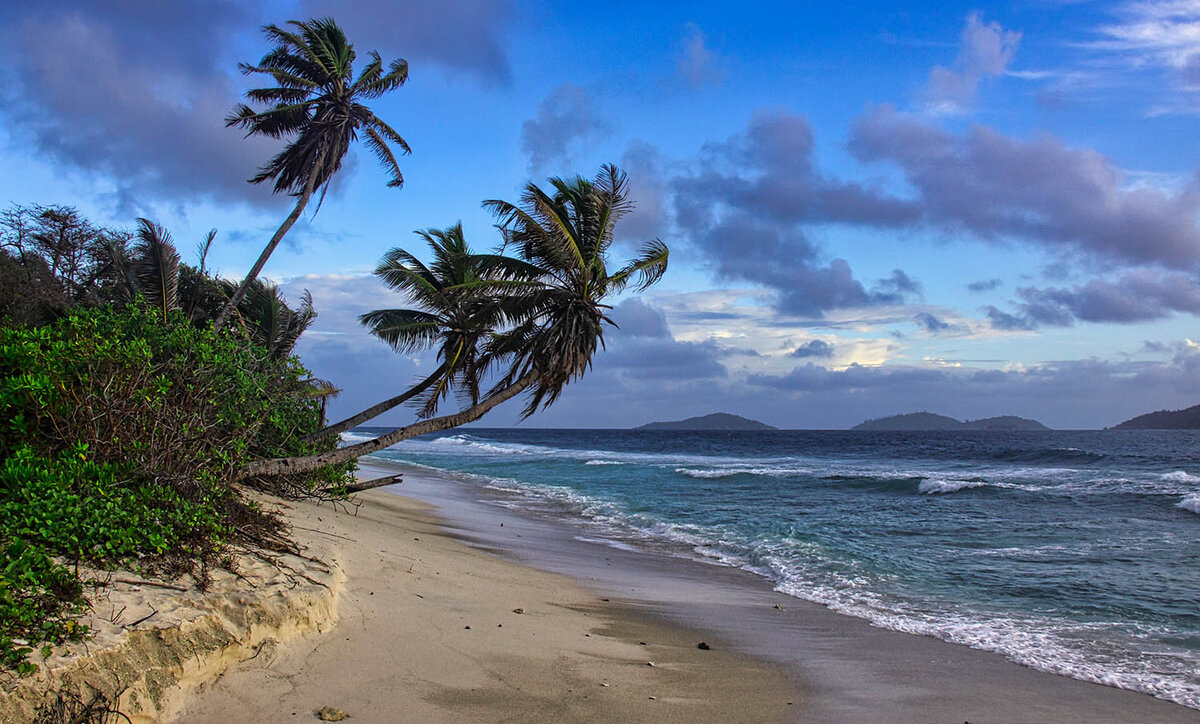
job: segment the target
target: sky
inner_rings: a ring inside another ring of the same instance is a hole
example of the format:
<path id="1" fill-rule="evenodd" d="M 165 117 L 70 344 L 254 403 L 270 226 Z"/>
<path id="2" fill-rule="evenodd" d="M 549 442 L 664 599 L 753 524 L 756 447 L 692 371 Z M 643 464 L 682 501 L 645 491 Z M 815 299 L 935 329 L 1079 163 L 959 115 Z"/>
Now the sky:
<path id="1" fill-rule="evenodd" d="M 518 402 L 496 409 L 482 423 L 490 426 L 621 427 L 724 410 L 784 428 L 846 428 L 868 418 L 923 410 L 969 419 L 1012 413 L 1058 428 L 1098 428 L 1144 412 L 1200 404 L 1200 175 L 1200 1 L 937 3 L 744 3 L 558 3 L 541 0 L 348 1 L 64 0 L 51 3 L 0 2 L 0 204 L 71 204 L 97 223 L 130 228 L 142 216 L 169 228 L 186 260 L 209 228 L 219 232 L 208 262 L 226 277 L 243 275 L 290 208 L 290 199 L 246 182 L 282 144 L 225 127 L 224 119 L 255 81 L 236 70 L 270 50 L 262 25 L 330 15 L 344 28 L 362 60 L 370 50 L 409 61 L 410 81 L 371 107 L 405 137 L 413 153 L 400 159 L 405 185 L 397 190 L 366 149 L 353 150 L 317 212 L 311 206 L 263 271 L 294 299 L 310 289 L 320 316 L 296 350 L 313 373 L 343 388 L 329 412 L 341 417 L 398 392 L 437 366 L 431 354 L 401 356 L 363 331 L 356 318 L 367 310 L 406 306 L 370 274 L 384 252 L 398 246 L 425 256 L 415 230 L 463 223 L 469 242 L 482 252 L 499 241 L 483 199 L 517 199 L 524 184 L 558 176 L 592 176 L 607 162 L 627 170 L 637 208 L 616 230 L 615 263 L 653 237 L 671 247 L 670 271 L 652 290 L 615 299 L 605 350 L 552 408 L 520 423 Z M 378 422 L 406 423 L 413 413 L 402 408 Z"/>

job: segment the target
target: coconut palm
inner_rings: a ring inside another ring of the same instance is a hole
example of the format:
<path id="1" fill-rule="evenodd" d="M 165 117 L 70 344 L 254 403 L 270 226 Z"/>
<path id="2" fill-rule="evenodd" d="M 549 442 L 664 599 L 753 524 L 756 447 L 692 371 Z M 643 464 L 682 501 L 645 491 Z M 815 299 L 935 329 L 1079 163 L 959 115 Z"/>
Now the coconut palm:
<path id="1" fill-rule="evenodd" d="M 314 438 L 340 433 L 411 400 L 419 402 L 419 417 L 430 417 L 440 403 L 455 389 L 472 405 L 479 402 L 480 377 L 484 370 L 479 361 L 488 337 L 511 320 L 516 308 L 517 290 L 537 287 L 539 270 L 523 262 L 496 255 L 476 255 L 467 245 L 460 222 L 443 230 L 431 229 L 414 232 L 428 244 L 433 256 L 429 266 L 401 247 L 388 251 L 374 273 L 392 289 L 405 295 L 416 308 L 374 310 L 359 317 L 368 330 L 400 353 L 409 354 L 436 347 L 439 365 L 431 374 L 406 391 L 321 430 Z"/>
<path id="2" fill-rule="evenodd" d="M 656 240 L 645 245 L 634 259 L 610 273 L 607 257 L 616 222 L 631 209 L 626 175 L 612 165 L 603 167 L 594 182 L 580 178 L 550 180 L 554 193 L 547 193 L 532 183 L 527 185 L 518 205 L 496 200 L 484 203 L 498 215 L 506 246 L 516 247 L 522 258 L 501 263 L 496 255 L 489 263 L 511 269 L 519 285 L 492 289 L 489 303 L 503 304 L 508 327 L 491 336 L 475 363 L 479 370 L 502 365 L 499 382 L 476 403 L 450 415 L 426 419 L 391 431 L 372 440 L 312 456 L 253 461 L 242 467 L 240 477 L 299 473 L 361 457 L 411 437 L 453 428 L 476 420 L 501 403 L 529 390 L 525 416 L 556 401 L 565 385 L 588 371 L 595 350 L 602 345 L 608 298 L 632 286 L 643 290 L 658 281 L 667 270 L 668 248 Z"/>
<path id="3" fill-rule="evenodd" d="M 213 326 L 221 329 L 288 230 L 292 227 L 317 190 L 324 192 L 334 174 L 339 170 L 352 142 L 362 135 L 364 143 L 391 176 L 387 186 L 401 188 L 403 181 L 391 144 L 410 154 L 410 147 L 398 133 L 362 103 L 401 87 L 408 79 L 407 61 L 393 60 L 385 72 L 381 56 L 372 50 L 368 64 L 355 79 L 352 68 L 357 54 L 339 26 L 330 18 L 288 22 L 296 31 L 269 25 L 263 31 L 277 46 L 256 65 L 239 64 L 244 74 L 266 74 L 278 85 L 247 91 L 249 100 L 269 107 L 258 111 L 242 103 L 226 120 L 227 126 L 237 126 L 247 130 L 247 134 L 294 139 L 250 180 L 251 184 L 274 181 L 274 193 L 285 192 L 296 197 L 294 208 L 272 237 L 244 281 L 224 307 Z"/>

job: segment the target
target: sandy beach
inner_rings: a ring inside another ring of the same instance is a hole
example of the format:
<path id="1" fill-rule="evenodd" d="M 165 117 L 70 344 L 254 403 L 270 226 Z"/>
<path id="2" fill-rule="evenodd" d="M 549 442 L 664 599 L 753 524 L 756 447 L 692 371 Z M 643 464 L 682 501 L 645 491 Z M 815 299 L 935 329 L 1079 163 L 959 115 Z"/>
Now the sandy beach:
<path id="1" fill-rule="evenodd" d="M 296 639 L 228 669 L 219 680 L 190 699 L 178 721 L 187 723 L 313 720 L 320 708 L 334 707 L 360 722 L 633 721 L 779 721 L 805 701 L 782 667 L 728 650 L 723 641 L 690 628 L 667 624 L 629 605 L 594 594 L 564 576 L 534 570 L 466 546 L 440 526 L 427 505 L 381 490 L 361 495 L 359 508 L 340 513 L 329 506 L 291 503 L 287 514 L 300 541 L 320 539 L 348 578 L 339 602 L 339 623 L 326 633 Z"/>

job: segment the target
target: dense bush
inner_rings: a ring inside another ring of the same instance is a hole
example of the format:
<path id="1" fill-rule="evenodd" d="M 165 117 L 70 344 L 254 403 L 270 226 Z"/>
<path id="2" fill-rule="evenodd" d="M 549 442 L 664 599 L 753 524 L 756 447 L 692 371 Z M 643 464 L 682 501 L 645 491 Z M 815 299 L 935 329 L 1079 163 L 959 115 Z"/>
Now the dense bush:
<path id="1" fill-rule="evenodd" d="M 319 404 L 306 380 L 308 374 L 295 359 L 281 359 L 242 336 L 199 328 L 179 311 L 166 315 L 138 304 L 77 308 L 50 326 L 0 329 L 0 522 L 0 544 L 21 551 L 21 557 L 0 573 L 0 657 L 11 667 L 30 650 L 12 639 L 56 643 L 78 632 L 66 625 L 83 604 L 79 582 L 51 560 L 82 561 L 101 566 L 129 565 L 147 572 L 169 575 L 191 572 L 201 581 L 230 541 L 278 541 L 279 525 L 233 486 L 237 464 L 256 457 L 318 452 L 317 444 L 299 441 L 320 426 Z M 352 467 L 341 466 L 304 479 L 243 481 L 294 494 L 343 483 Z M 49 622 L 43 631 L 34 623 Z"/>

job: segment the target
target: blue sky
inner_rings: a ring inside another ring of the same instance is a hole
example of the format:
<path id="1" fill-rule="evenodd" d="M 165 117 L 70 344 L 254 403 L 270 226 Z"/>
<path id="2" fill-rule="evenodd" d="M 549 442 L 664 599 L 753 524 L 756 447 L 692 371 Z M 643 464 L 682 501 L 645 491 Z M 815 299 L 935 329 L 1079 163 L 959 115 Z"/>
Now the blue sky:
<path id="1" fill-rule="evenodd" d="M 497 241 L 481 200 L 516 197 L 523 183 L 553 175 L 590 174 L 611 161 L 629 171 L 638 208 L 619 230 L 618 254 L 659 236 L 672 247 L 671 272 L 648 294 L 618 300 L 607 349 L 556 406 L 523 425 L 620 427 L 723 410 L 785 427 L 845 428 L 869 417 L 926 409 L 963 418 L 1017 413 L 1065 429 L 1107 426 L 1140 412 L 1200 403 L 1199 286 L 1200 149 L 1195 142 L 1200 108 L 1200 2 L 857 3 L 753 3 L 734 11 L 718 3 L 302 2 L 151 2 L 8 4 L 2 11 L 5 59 L 0 124 L 0 202 L 73 204 L 97 222 L 127 227 L 144 215 L 168 227 L 185 253 L 213 226 L 220 232 L 210 261 L 226 276 L 243 273 L 287 211 L 287 202 L 245 182 L 276 146 L 224 127 L 222 120 L 252 82 L 235 69 L 267 51 L 260 25 L 331 13 L 363 54 L 371 49 L 410 61 L 410 83 L 373 106 L 414 148 L 401 162 L 406 187 L 393 191 L 370 155 L 354 151 L 318 214 L 307 214 L 264 270 L 294 297 L 310 288 L 321 316 L 299 351 L 313 371 L 343 387 L 332 414 L 348 413 L 398 390 L 434 364 L 429 357 L 402 358 L 363 333 L 354 320 L 363 310 L 404 305 L 369 276 L 378 258 L 393 245 L 419 250 L 411 231 L 463 221 L 471 243 L 483 250 Z M 515 424 L 516 407 L 489 415 L 488 425 Z"/>

